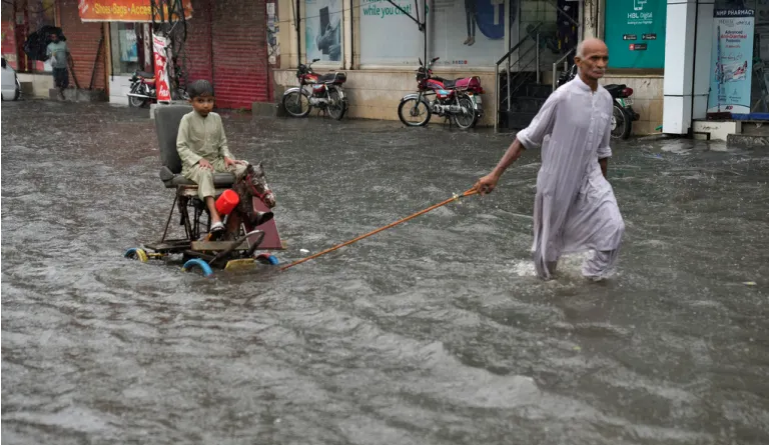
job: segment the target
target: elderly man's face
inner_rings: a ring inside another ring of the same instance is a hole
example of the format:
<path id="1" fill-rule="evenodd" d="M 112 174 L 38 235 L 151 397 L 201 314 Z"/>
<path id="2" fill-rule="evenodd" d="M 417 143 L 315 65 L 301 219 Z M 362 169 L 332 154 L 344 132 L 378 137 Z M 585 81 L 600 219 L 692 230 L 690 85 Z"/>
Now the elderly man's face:
<path id="1" fill-rule="evenodd" d="M 597 42 L 592 44 L 586 45 L 583 49 L 583 57 L 575 57 L 575 61 L 582 73 L 589 78 L 597 80 L 604 76 L 608 62 L 608 48 L 601 42 Z"/>

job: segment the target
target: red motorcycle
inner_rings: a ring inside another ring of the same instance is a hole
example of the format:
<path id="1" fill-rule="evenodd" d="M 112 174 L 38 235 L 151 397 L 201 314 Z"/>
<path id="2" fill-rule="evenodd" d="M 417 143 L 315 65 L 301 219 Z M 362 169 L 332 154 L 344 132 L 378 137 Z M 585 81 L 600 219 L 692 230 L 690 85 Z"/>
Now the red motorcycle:
<path id="1" fill-rule="evenodd" d="M 344 116 L 348 107 L 342 84 L 346 83 L 346 74 L 342 72 L 337 72 L 320 75 L 315 73 L 310 66 L 321 59 L 315 59 L 308 65 L 300 64 L 296 75 L 299 80 L 300 86 L 291 88 L 285 91 L 282 100 L 283 106 L 290 115 L 297 117 L 306 117 L 310 112 L 313 106 L 326 112 L 334 119 L 341 120 Z"/>
<path id="2" fill-rule="evenodd" d="M 484 93 L 479 77 L 475 76 L 450 80 L 433 75 L 431 67 L 440 58 L 436 57 L 430 61 L 426 67 L 419 58 L 420 67 L 417 71 L 416 78 L 418 85 L 418 92 L 409 94 L 403 97 L 398 108 L 399 119 L 407 126 L 424 126 L 429 122 L 433 113 L 439 116 L 449 118 L 462 130 L 475 127 L 479 119 L 483 114 L 482 103 L 480 95 Z"/>
<path id="3" fill-rule="evenodd" d="M 135 107 L 141 107 L 149 103 L 157 103 L 156 86 L 156 82 L 154 73 L 147 72 L 136 70 L 131 79 L 131 84 L 130 91 L 127 95 L 129 99 L 129 105 Z M 179 88 L 173 98 L 184 100 L 190 99 L 185 89 Z"/>

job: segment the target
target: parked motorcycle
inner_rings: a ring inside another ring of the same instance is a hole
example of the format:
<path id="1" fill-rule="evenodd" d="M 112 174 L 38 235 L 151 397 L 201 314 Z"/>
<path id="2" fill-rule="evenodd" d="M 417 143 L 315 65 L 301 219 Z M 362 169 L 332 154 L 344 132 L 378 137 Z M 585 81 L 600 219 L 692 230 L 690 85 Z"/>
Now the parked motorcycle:
<path id="1" fill-rule="evenodd" d="M 449 80 L 433 75 L 431 67 L 439 58 L 435 57 L 425 66 L 420 57 L 416 78 L 419 92 L 408 94 L 402 98 L 398 107 L 398 114 L 401 121 L 408 126 L 424 126 L 429 122 L 433 113 L 441 117 L 449 117 L 461 130 L 475 127 L 483 112 L 481 96 L 484 92 L 481 86 L 480 78 L 476 76 Z M 408 118 L 417 118 L 409 121 Z M 433 95 L 434 99 L 430 99 Z"/>
<path id="2" fill-rule="evenodd" d="M 296 75 L 301 86 L 288 89 L 284 94 L 282 100 L 283 106 L 290 115 L 297 117 L 306 117 L 310 112 L 313 106 L 326 112 L 336 120 L 341 120 L 344 116 L 348 107 L 342 84 L 346 83 L 346 75 L 343 71 L 319 75 L 312 70 L 312 64 L 321 59 L 314 59 L 309 65 L 299 64 Z"/>
<path id="3" fill-rule="evenodd" d="M 146 72 L 136 70 L 131 79 L 131 84 L 130 91 L 127 95 L 129 99 L 129 105 L 136 107 L 141 107 L 149 102 L 156 103 L 156 93 L 154 73 Z"/>
<path id="4" fill-rule="evenodd" d="M 148 103 L 157 103 L 156 86 L 154 73 L 146 72 L 136 70 L 131 79 L 131 84 L 130 91 L 127 95 L 129 99 L 129 106 L 141 107 Z M 185 100 L 189 98 L 187 92 L 181 88 L 177 90 L 176 98 Z"/>
<path id="5" fill-rule="evenodd" d="M 632 131 L 632 122 L 638 120 L 640 115 L 634 111 L 632 107 L 633 101 L 630 97 L 633 93 L 633 89 L 628 87 L 624 84 L 611 84 L 603 86 L 611 95 L 614 100 L 614 104 L 612 118 L 612 124 L 611 137 L 617 139 L 627 139 L 630 135 Z M 577 76 L 577 66 L 573 64 L 569 71 L 565 71 L 560 75 L 557 84 L 557 88 L 573 79 Z"/>

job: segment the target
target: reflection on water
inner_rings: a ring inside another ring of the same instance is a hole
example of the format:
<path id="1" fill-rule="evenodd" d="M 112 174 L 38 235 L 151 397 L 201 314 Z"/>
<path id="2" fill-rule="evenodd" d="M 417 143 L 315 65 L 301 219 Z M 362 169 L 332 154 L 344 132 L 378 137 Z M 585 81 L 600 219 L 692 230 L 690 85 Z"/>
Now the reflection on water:
<path id="1" fill-rule="evenodd" d="M 89 105 L 31 101 L 6 105 L 2 118 L 2 353 L 3 439 L 9 443 L 478 444 L 482 443 L 689 444 L 769 444 L 769 340 L 766 303 L 769 268 L 769 152 L 736 150 L 687 140 L 640 140 L 616 146 L 609 171 L 627 227 L 618 277 L 606 283 L 589 284 L 579 277 L 580 255 L 565 259 L 558 281 L 536 280 L 529 257 L 537 153 L 528 153 L 504 176 L 497 193 L 469 198 L 285 272 L 221 273 L 211 280 L 180 272 L 178 265 L 142 264 L 122 259 L 123 250 L 158 237 L 173 197 L 157 178 L 159 163 L 154 130 L 144 111 Z M 412 130 L 391 122 L 250 119 L 236 115 L 224 117 L 232 149 L 241 159 L 262 160 L 279 201 L 275 216 L 289 249 L 276 253 L 284 263 L 374 229 L 461 192 L 496 163 L 511 137 L 487 132 L 461 133 L 436 126 Z"/>

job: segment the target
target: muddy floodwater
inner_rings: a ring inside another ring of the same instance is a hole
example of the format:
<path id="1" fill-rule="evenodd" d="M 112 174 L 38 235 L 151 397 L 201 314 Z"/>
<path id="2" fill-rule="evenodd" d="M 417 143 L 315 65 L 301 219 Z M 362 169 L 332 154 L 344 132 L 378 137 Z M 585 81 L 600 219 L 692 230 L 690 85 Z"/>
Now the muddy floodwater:
<path id="1" fill-rule="evenodd" d="M 220 272 L 210 279 L 181 271 L 178 264 L 124 260 L 124 250 L 159 238 L 174 195 L 158 178 L 160 163 L 154 127 L 147 110 L 32 100 L 2 104 L 2 444 L 367 444 L 375 445 L 532 444 L 767 445 L 769 434 L 769 149 L 727 149 L 724 143 L 641 139 L 616 144 L 608 172 L 627 226 L 618 274 L 607 283 L 589 283 L 580 278 L 580 255 L 565 259 L 554 282 L 538 281 L 529 255 L 538 152 L 526 152 L 490 196 L 469 198 L 282 273 L 267 266 L 254 271 Z M 495 165 L 512 136 L 484 131 L 464 133 L 438 125 L 409 130 L 394 122 L 254 118 L 240 113 L 223 116 L 232 151 L 240 158 L 262 162 L 278 201 L 274 216 L 287 250 L 274 252 L 284 264 L 345 241 L 462 192 Z"/>

